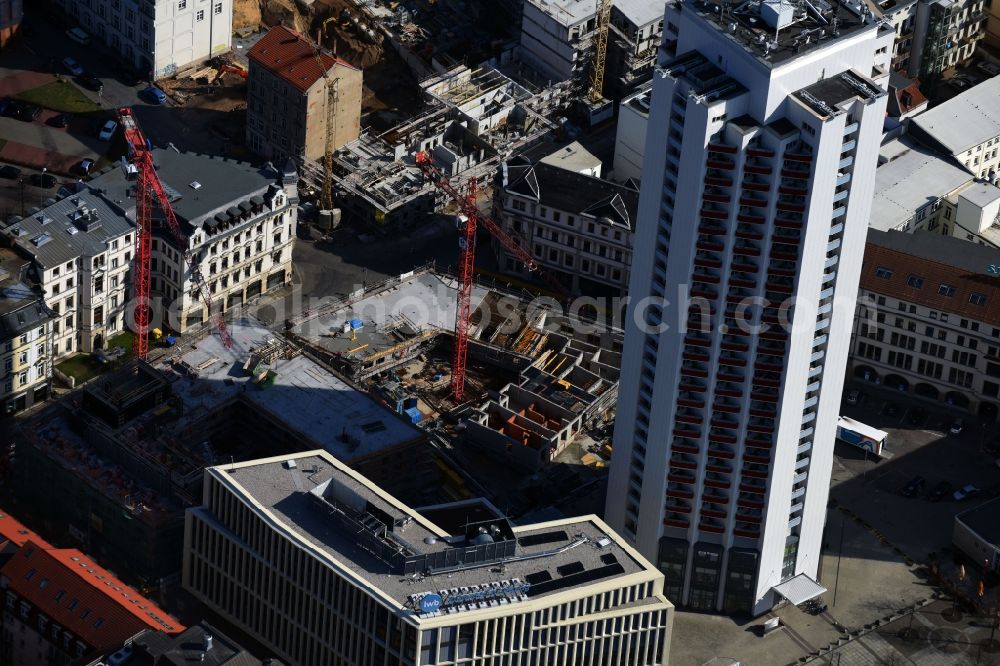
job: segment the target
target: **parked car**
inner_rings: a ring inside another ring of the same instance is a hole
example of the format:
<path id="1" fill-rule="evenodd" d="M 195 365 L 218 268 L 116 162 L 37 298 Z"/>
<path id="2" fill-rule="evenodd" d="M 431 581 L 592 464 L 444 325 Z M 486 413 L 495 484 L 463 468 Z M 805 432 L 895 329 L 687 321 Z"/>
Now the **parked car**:
<path id="1" fill-rule="evenodd" d="M 934 487 L 930 492 L 928 496 L 928 500 L 935 502 L 939 501 L 945 498 L 948 494 L 952 492 L 953 488 L 951 483 L 947 481 L 942 481 L 937 484 Z"/>
<path id="2" fill-rule="evenodd" d="M 79 27 L 75 27 L 66 31 L 66 36 L 71 40 L 82 45 L 88 45 L 90 42 L 90 36 Z"/>
<path id="3" fill-rule="evenodd" d="M 84 69 L 76 60 L 71 57 L 67 57 L 62 60 L 62 65 L 68 72 L 74 76 L 82 76 L 84 73 Z"/>
<path id="4" fill-rule="evenodd" d="M 155 86 L 149 86 L 140 93 L 140 96 L 152 104 L 161 105 L 166 103 L 167 98 L 164 92 Z"/>
<path id="5" fill-rule="evenodd" d="M 51 126 L 63 128 L 68 127 L 71 119 L 71 114 L 59 114 L 50 118 L 48 122 Z"/>
<path id="6" fill-rule="evenodd" d="M 921 476 L 916 476 L 907 483 L 900 492 L 904 497 L 911 497 L 921 492 L 925 485 L 925 479 Z"/>
<path id="7" fill-rule="evenodd" d="M 28 181 L 30 185 L 46 189 L 52 188 L 56 183 L 56 179 L 53 175 L 46 173 L 34 173 L 29 177 Z"/>
<path id="8" fill-rule="evenodd" d="M 964 425 L 963 421 L 961 419 L 957 419 L 950 424 L 949 432 L 954 435 L 958 435 L 962 432 Z"/>
<path id="9" fill-rule="evenodd" d="M 19 109 L 17 118 L 23 121 L 30 122 L 38 118 L 42 111 L 41 107 L 31 104 L 22 104 Z"/>
<path id="10" fill-rule="evenodd" d="M 972 498 L 980 493 L 980 489 L 971 484 L 967 484 L 953 493 L 953 497 L 956 501 L 960 501 Z"/>
<path id="11" fill-rule="evenodd" d="M 93 91 L 103 91 L 103 83 L 100 78 L 88 73 L 84 73 L 78 77 L 79 82 L 85 87 Z"/>
<path id="12" fill-rule="evenodd" d="M 93 160 L 89 159 L 83 159 L 76 167 L 77 172 L 83 175 L 89 175 L 95 164 Z"/>
<path id="13" fill-rule="evenodd" d="M 852 405 L 856 405 L 860 403 L 862 398 L 862 394 L 858 389 L 853 389 L 848 392 L 846 399 L 847 403 Z"/>
<path id="14" fill-rule="evenodd" d="M 109 119 L 102 127 L 99 134 L 99 138 L 106 141 L 110 140 L 115 133 L 117 129 L 117 123 Z"/>
<path id="15" fill-rule="evenodd" d="M 21 169 L 15 166 L 11 165 L 4 165 L 0 167 L 0 178 L 9 179 L 15 179 L 19 177 L 21 173 Z"/>

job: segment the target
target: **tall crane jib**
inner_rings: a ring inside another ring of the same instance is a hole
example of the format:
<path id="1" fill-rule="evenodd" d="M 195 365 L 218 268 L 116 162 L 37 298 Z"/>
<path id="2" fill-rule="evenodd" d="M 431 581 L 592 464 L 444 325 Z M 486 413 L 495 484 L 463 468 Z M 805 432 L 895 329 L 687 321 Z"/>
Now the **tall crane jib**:
<path id="1" fill-rule="evenodd" d="M 137 170 L 138 184 L 136 191 L 136 252 L 133 267 L 133 297 L 135 301 L 134 317 L 136 330 L 134 349 L 137 358 L 145 360 L 148 356 L 148 339 L 150 316 L 150 263 L 152 239 L 152 206 L 154 199 L 159 205 L 169 228 L 182 252 L 189 267 L 190 275 L 213 320 L 224 345 L 228 348 L 232 348 L 233 342 L 220 312 L 212 313 L 212 302 L 209 290 L 201 274 L 197 257 L 188 250 L 188 240 L 182 231 L 165 189 L 157 174 L 151 151 L 151 145 L 140 128 L 131 108 L 125 107 L 117 109 L 118 119 L 126 140 L 130 159 Z"/>
<path id="2" fill-rule="evenodd" d="M 464 219 L 459 228 L 461 235 L 459 243 L 458 286 L 451 388 L 454 399 L 459 402 L 464 394 L 464 384 L 468 339 L 468 330 L 471 311 L 471 295 L 473 280 L 476 230 L 481 225 L 529 270 L 543 277 L 556 293 L 568 300 L 570 296 L 565 286 L 550 274 L 542 270 L 532 255 L 510 236 L 493 220 L 479 211 L 477 200 L 477 180 L 470 177 L 467 182 L 467 192 L 463 195 L 450 182 L 447 176 L 435 166 L 429 153 L 420 150 L 415 157 L 415 162 L 426 178 L 458 205 Z"/>
<path id="3" fill-rule="evenodd" d="M 589 97 L 591 102 L 597 104 L 603 100 L 603 89 L 609 29 L 612 5 L 612 0 L 599 0 L 598 5 L 595 40 L 594 45 L 594 56 L 591 69 Z"/>

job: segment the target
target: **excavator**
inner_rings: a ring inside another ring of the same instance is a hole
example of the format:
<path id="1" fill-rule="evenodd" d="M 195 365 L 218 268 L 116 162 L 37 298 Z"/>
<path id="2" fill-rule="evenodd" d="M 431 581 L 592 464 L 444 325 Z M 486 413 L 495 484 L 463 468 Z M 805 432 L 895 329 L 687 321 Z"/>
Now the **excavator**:
<path id="1" fill-rule="evenodd" d="M 248 71 L 238 65 L 230 63 L 223 63 L 218 68 L 217 74 L 212 80 L 212 84 L 216 83 L 227 73 L 231 73 L 236 74 L 245 80 L 248 78 Z"/>

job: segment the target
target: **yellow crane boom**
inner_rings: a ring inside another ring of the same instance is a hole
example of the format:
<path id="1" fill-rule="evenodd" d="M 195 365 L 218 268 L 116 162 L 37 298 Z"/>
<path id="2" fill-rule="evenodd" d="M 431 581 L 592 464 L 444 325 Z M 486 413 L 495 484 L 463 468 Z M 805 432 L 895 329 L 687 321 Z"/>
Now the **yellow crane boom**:
<path id="1" fill-rule="evenodd" d="M 589 95 L 591 102 L 596 104 L 603 100 L 603 88 L 607 50 L 608 37 L 612 5 L 612 0 L 598 0 L 594 58 L 592 63 Z"/>

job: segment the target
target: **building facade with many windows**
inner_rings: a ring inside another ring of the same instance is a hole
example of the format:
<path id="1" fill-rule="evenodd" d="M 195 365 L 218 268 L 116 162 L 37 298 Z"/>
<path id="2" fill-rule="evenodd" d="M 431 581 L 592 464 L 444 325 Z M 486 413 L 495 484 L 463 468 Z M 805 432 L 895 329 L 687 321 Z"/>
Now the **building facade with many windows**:
<path id="1" fill-rule="evenodd" d="M 683 0 L 667 5 L 663 56 L 654 76 L 642 178 L 619 399 L 606 513 L 607 520 L 665 572 L 667 597 L 693 609 L 761 614 L 784 598 L 815 594 L 830 480 L 835 433 L 886 101 L 891 30 L 835 1 L 821 21 L 807 8 L 761 3 L 754 17 L 737 11 L 719 20 L 727 5 Z M 774 40 L 757 38 L 756 26 L 765 24 Z M 841 28 L 831 33 L 821 27 L 835 21 Z"/>
<path id="2" fill-rule="evenodd" d="M 880 383 L 917 396 L 946 403 L 993 420 L 1000 406 L 1000 317 L 995 304 L 1000 302 L 1000 252 L 995 248 L 928 234 L 909 234 L 869 230 L 856 317 L 853 330 L 850 369 L 855 377 Z"/>
<path id="3" fill-rule="evenodd" d="M 925 83 L 938 80 L 943 72 L 968 63 L 974 55 L 977 45 L 986 35 L 986 0 L 903 0 L 899 2 L 885 0 L 879 4 L 881 15 L 892 24 L 896 34 L 892 51 L 892 69 L 911 77 L 918 77 Z"/>
<path id="4" fill-rule="evenodd" d="M 171 199 L 171 205 L 182 228 L 183 244 L 161 221 L 155 226 L 151 257 L 151 293 L 158 318 L 151 324 L 182 332 L 209 319 L 208 309 L 193 277 L 191 257 L 205 282 L 212 300 L 212 314 L 229 311 L 268 290 L 285 285 L 291 278 L 292 255 L 297 223 L 297 172 L 290 162 L 280 169 L 269 163 L 260 167 L 233 160 L 166 149 L 153 149 L 159 175 Z M 136 170 L 127 166 L 107 172 L 88 183 L 125 223 L 135 218 Z"/>
<path id="5" fill-rule="evenodd" d="M 55 5 L 87 32 L 108 46 L 140 74 L 154 79 L 171 76 L 184 69 L 223 53 L 229 52 L 231 48 L 233 0 L 148 0 L 137 3 L 131 0 L 51 0 Z"/>
<path id="6" fill-rule="evenodd" d="M 662 594 L 663 576 L 594 515 L 515 527 L 499 515 L 475 523 L 459 518 L 456 532 L 444 529 L 394 498 L 323 450 L 207 468 L 202 505 L 188 510 L 185 531 L 183 584 L 195 597 L 241 630 L 249 632 L 283 661 L 306 666 L 350 666 L 500 663 L 518 666 L 533 664 L 569 664 L 659 666 L 667 662 L 674 608 Z"/>
<path id="7" fill-rule="evenodd" d="M 305 36 L 283 26 L 275 26 L 248 51 L 249 64 L 247 114 L 247 146 L 255 153 L 279 163 L 290 158 L 301 164 L 302 160 L 319 160 L 324 158 L 329 127 L 332 149 L 337 149 L 359 138 L 362 94 L 362 70 L 322 50 Z"/>
<path id="8" fill-rule="evenodd" d="M 520 240 L 547 272 L 557 276 L 573 292 L 592 296 L 619 295 L 627 292 L 632 253 L 632 244 L 638 196 L 635 189 L 604 180 L 591 173 L 583 173 L 565 164 L 560 164 L 550 156 L 534 162 L 524 154 L 508 159 L 501 169 L 498 199 L 501 225 L 507 233 Z M 498 244 L 496 250 L 500 265 L 505 272 L 523 276 L 524 266 Z"/>
<path id="9" fill-rule="evenodd" d="M 84 191 L 64 198 L 4 228 L 8 240 L 20 253 L 31 258 L 47 305 L 57 317 L 52 326 L 52 357 L 58 358 L 81 351 L 90 352 L 103 348 L 108 339 L 125 330 L 128 325 L 126 307 L 129 291 L 129 267 L 133 257 L 135 237 L 133 223 L 114 209 L 114 204 L 91 192 Z"/>
<path id="10" fill-rule="evenodd" d="M 29 280 L 30 262 L 7 248 L 0 248 L 0 289 L 4 290 L 0 302 L 0 362 L 3 368 L 0 374 L 0 415 L 13 414 L 48 398 L 52 373 L 52 331 L 56 316 L 45 303 L 42 295 Z"/>

